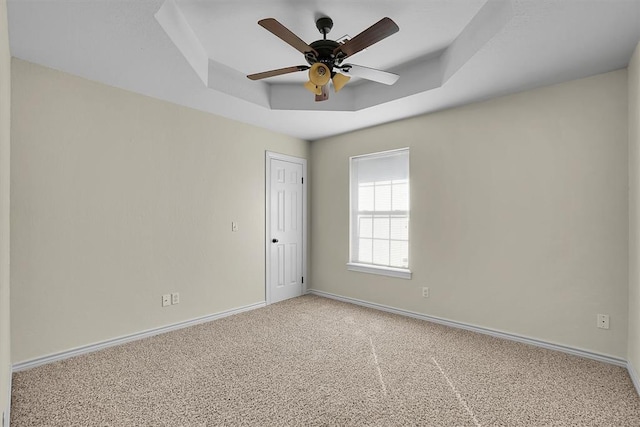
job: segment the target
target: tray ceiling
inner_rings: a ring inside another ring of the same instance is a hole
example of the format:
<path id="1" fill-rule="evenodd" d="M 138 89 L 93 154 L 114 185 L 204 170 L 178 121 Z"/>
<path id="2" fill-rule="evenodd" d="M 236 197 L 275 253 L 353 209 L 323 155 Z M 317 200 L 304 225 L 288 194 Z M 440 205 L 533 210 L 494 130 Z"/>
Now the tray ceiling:
<path id="1" fill-rule="evenodd" d="M 12 56 L 124 89 L 198 109 L 304 139 L 312 140 L 523 90 L 618 69 L 625 67 L 640 37 L 640 0 L 492 0 L 449 0 L 309 1 L 95 0 L 8 0 L 10 41 Z M 349 59 L 356 64 L 398 72 L 400 79 L 393 87 L 366 81 L 353 81 L 327 102 L 317 103 L 302 86 L 306 72 L 257 82 L 246 80 L 246 74 L 304 63 L 301 54 L 256 24 L 259 19 L 273 16 L 307 42 L 322 38 L 315 27 L 315 19 L 325 14 L 335 21 L 330 37 L 353 36 L 385 16 L 394 19 L 401 31 Z"/>

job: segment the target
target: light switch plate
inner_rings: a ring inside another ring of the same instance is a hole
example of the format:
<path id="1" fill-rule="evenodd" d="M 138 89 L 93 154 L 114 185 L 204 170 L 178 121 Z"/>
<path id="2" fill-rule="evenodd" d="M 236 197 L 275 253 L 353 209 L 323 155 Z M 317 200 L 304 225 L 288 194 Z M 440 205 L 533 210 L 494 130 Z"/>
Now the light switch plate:
<path id="1" fill-rule="evenodd" d="M 166 294 L 162 295 L 162 307 L 165 307 L 171 305 L 171 294 Z"/>

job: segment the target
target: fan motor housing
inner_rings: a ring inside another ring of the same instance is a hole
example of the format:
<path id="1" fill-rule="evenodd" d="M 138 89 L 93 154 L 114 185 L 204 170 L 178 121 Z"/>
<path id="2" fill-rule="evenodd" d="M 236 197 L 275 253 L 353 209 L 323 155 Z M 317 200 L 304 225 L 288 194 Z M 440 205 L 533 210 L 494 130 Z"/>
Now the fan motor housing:
<path id="1" fill-rule="evenodd" d="M 331 40 L 318 40 L 311 43 L 310 46 L 319 54 L 316 56 L 313 54 L 305 54 L 305 58 L 307 62 L 311 65 L 317 62 L 325 63 L 331 69 L 336 62 L 336 58 L 334 54 L 335 49 L 339 46 L 338 42 Z"/>

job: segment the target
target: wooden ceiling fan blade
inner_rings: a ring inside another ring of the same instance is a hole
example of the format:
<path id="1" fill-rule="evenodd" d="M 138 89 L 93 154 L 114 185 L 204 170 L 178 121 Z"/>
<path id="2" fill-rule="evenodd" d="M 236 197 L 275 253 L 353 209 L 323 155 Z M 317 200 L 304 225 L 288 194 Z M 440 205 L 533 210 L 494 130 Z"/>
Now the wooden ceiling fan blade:
<path id="1" fill-rule="evenodd" d="M 334 54 L 344 58 L 348 57 L 378 42 L 399 31 L 399 28 L 395 22 L 389 18 L 385 17 L 370 27 L 344 43 L 334 50 Z"/>
<path id="2" fill-rule="evenodd" d="M 304 65 L 298 65 L 300 66 L 295 66 L 278 69 L 263 72 L 249 75 L 247 77 L 252 80 L 258 80 L 270 77 L 296 72 L 308 70 L 311 67 Z"/>
<path id="3" fill-rule="evenodd" d="M 329 92 L 328 88 L 329 84 L 328 83 L 324 85 L 323 85 L 321 89 L 322 89 L 321 94 L 315 96 L 315 101 L 317 102 L 324 101 L 328 100 L 329 96 Z"/>
<path id="4" fill-rule="evenodd" d="M 273 18 L 266 18 L 259 21 L 258 24 L 278 37 L 303 54 L 310 52 L 317 56 L 318 55 L 317 51 L 306 43 L 296 35 L 283 25 Z"/>
<path id="5" fill-rule="evenodd" d="M 399 75 L 385 71 L 353 64 L 345 64 L 339 68 L 344 74 L 362 78 L 384 84 L 388 85 L 392 85 L 399 79 Z"/>

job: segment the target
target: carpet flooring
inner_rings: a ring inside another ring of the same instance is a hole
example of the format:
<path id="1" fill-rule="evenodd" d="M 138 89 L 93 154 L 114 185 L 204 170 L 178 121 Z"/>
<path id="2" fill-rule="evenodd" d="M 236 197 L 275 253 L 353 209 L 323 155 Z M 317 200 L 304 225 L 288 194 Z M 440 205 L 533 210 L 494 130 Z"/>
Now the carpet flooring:
<path id="1" fill-rule="evenodd" d="M 640 400 L 625 369 L 604 363 L 309 295 L 230 317 L 15 373 L 13 379 L 11 426 L 303 426 L 402 426 L 640 426 Z"/>

